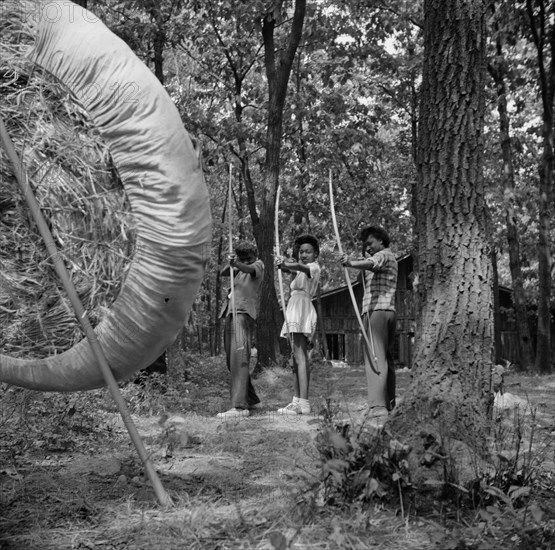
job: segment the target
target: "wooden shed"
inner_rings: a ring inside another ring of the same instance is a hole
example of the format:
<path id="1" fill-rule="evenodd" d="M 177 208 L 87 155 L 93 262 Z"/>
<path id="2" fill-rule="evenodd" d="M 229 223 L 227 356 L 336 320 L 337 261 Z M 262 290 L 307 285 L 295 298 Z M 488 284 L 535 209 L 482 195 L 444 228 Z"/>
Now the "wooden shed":
<path id="1" fill-rule="evenodd" d="M 331 359 L 345 361 L 351 363 L 359 363 L 363 361 L 362 339 L 358 322 L 354 313 L 347 285 L 321 293 L 321 317 L 326 335 L 328 351 Z M 414 340 L 414 312 L 412 294 L 412 283 L 413 261 L 411 254 L 398 258 L 398 281 L 396 297 L 397 327 L 395 347 L 395 359 L 399 366 L 406 366 L 410 367 Z M 360 308 L 362 302 L 363 286 L 360 277 L 353 285 L 354 293 Z"/>
<path id="2" fill-rule="evenodd" d="M 321 293 L 321 317 L 326 335 L 329 358 L 350 363 L 359 363 L 363 361 L 363 343 L 358 322 L 354 313 L 347 286 L 343 286 Z M 413 256 L 409 254 L 398 258 L 398 280 L 396 296 L 396 310 L 397 326 L 394 347 L 394 357 L 398 368 L 411 367 L 415 334 L 415 317 L 412 280 L 413 281 Z M 500 303 L 500 326 L 503 357 L 512 362 L 517 361 L 518 351 L 514 326 L 511 321 L 512 309 L 512 291 L 505 287 L 499 287 Z M 360 308 L 362 302 L 363 286 L 360 279 L 352 285 Z"/>

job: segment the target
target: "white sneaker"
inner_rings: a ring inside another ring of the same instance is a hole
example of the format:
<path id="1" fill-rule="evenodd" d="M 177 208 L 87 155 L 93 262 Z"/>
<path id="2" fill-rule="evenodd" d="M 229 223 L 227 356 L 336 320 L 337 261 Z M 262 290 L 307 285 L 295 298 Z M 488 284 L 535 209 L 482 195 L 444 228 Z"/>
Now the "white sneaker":
<path id="1" fill-rule="evenodd" d="M 306 406 L 303 406 L 299 403 L 294 403 L 292 402 L 284 407 L 277 410 L 278 414 L 291 416 L 302 415 L 306 415 L 311 413 L 310 405 Z"/>
<path id="2" fill-rule="evenodd" d="M 221 420 L 230 420 L 244 418 L 250 415 L 250 409 L 241 409 L 233 408 L 225 412 L 218 413 L 215 417 Z"/>

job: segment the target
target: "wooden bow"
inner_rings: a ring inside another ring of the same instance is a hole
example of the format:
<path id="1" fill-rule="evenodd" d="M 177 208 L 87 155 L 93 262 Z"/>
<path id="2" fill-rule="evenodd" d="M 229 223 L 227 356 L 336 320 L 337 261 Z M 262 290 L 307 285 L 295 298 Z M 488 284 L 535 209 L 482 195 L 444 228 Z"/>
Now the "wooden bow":
<path id="1" fill-rule="evenodd" d="M 232 165 L 230 162 L 229 171 L 228 202 L 228 229 L 229 251 L 229 255 L 234 254 L 233 245 L 232 207 Z M 230 297 L 233 320 L 234 334 L 235 340 L 237 337 L 237 315 L 235 298 L 234 277 L 234 269 L 231 263 L 229 267 L 230 271 Z"/>
<path id="2" fill-rule="evenodd" d="M 377 363 L 377 359 L 374 348 L 371 328 L 369 330 L 370 340 L 367 334 L 359 311 L 349 274 L 348 269 L 344 266 L 344 276 L 348 287 L 351 300 L 362 334 L 366 344 L 370 360 L 370 366 L 375 373 L 379 375 L 380 373 L 374 365 L 373 363 Z M 338 228 L 335 211 L 333 190 L 332 173 L 331 168 L 329 171 L 329 187 L 330 207 L 336 240 L 338 248 L 340 254 L 343 254 L 343 249 Z"/>
<path id="3" fill-rule="evenodd" d="M 281 185 L 278 184 L 278 187 L 276 195 L 274 222 L 274 236 L 275 238 L 274 253 L 276 257 L 281 255 L 280 251 L 279 232 L 279 207 L 281 191 Z M 287 336 L 292 348 L 292 340 L 287 321 L 285 298 L 283 288 L 283 281 L 282 270 L 278 268 L 278 284 L 279 288 L 281 305 L 283 313 Z"/>

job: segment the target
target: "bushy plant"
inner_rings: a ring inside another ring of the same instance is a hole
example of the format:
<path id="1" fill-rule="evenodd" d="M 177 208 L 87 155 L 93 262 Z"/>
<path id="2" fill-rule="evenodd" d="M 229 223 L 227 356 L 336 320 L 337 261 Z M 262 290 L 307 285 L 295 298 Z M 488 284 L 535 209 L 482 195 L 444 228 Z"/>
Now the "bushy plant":
<path id="1" fill-rule="evenodd" d="M 448 436 L 449 431 L 436 418 L 436 426 L 423 433 L 422 454 L 416 462 L 410 455 L 410 448 L 393 439 L 388 430 L 377 430 L 363 422 L 337 422 L 339 407 L 330 400 L 326 400 L 321 425 L 316 440 L 319 463 L 319 503 L 348 508 L 352 503 L 376 501 L 400 507 L 403 517 L 408 516 L 407 497 L 413 505 L 411 514 L 438 516 L 444 525 L 453 524 L 438 542 L 441 548 L 456 550 L 462 549 L 491 550 L 503 547 L 521 550 L 532 548 L 555 549 L 555 521 L 546 521 L 546 501 L 555 498 L 555 472 L 543 469 L 545 464 L 550 464 L 548 453 L 554 453 L 555 436 L 538 437 L 536 410 L 511 410 L 509 414 L 497 411 L 490 425 L 489 453 L 469 461 L 470 449 Z M 422 481 L 422 471 L 429 471 L 429 478 Z M 412 470 L 416 467 L 420 468 L 418 475 Z M 463 450 L 466 458 L 461 460 Z"/>
<path id="2" fill-rule="evenodd" d="M 404 459 L 409 449 L 398 442 L 390 439 L 364 421 L 359 424 L 352 422 L 336 422 L 329 400 L 324 409 L 324 418 L 316 439 L 316 445 L 319 455 L 320 497 L 324 503 L 341 506 L 357 501 L 368 502 L 372 500 L 386 500 L 397 495 L 403 507 L 403 493 L 412 487 L 408 470 L 408 462 Z"/>

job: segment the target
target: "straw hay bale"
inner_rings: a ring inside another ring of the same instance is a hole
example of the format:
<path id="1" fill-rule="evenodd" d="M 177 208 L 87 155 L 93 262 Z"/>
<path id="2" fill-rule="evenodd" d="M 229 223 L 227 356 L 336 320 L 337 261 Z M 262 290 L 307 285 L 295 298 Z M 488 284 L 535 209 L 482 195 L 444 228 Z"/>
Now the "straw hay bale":
<path id="1" fill-rule="evenodd" d="M 25 29 L 33 24 L 32 18 L 18 19 L 18 13 L 12 13 L 0 22 L 0 107 L 5 124 L 26 169 L 32 186 L 86 309 L 90 312 L 92 323 L 96 324 L 117 295 L 133 249 L 133 227 L 125 196 L 108 150 L 78 102 L 63 85 L 29 62 L 24 55 L 30 41 Z M 61 352 L 82 338 L 82 334 L 22 195 L 6 155 L 0 150 L 0 351 L 15 356 L 38 357 Z"/>

